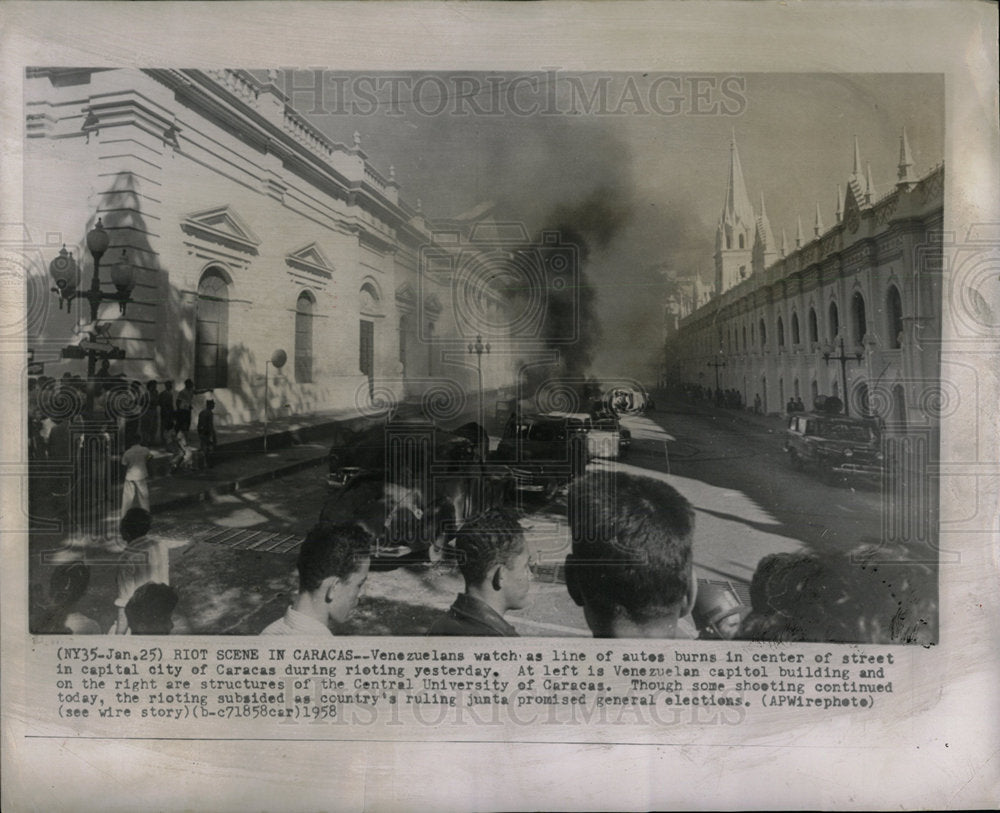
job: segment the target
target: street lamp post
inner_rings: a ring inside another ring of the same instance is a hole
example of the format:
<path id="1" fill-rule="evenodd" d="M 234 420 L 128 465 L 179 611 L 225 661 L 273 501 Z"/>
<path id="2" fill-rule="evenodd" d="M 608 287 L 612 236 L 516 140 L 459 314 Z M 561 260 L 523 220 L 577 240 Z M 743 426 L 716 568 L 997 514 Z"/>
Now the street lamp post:
<path id="1" fill-rule="evenodd" d="M 723 352 L 720 348 L 718 357 L 715 361 L 708 362 L 706 366 L 715 367 L 715 373 L 716 384 L 715 393 L 715 399 L 717 406 L 720 400 L 720 388 L 719 367 L 726 367 L 726 361 L 722 358 Z"/>
<path id="2" fill-rule="evenodd" d="M 863 350 L 859 349 L 851 356 L 845 354 L 844 342 L 843 337 L 839 337 L 839 355 L 832 355 L 832 347 L 828 347 L 823 353 L 823 357 L 827 364 L 831 361 L 839 361 L 841 366 L 843 399 L 845 416 L 849 416 L 849 395 L 847 387 L 846 368 L 847 361 L 853 358 L 860 363 L 864 355 Z"/>
<path id="3" fill-rule="evenodd" d="M 51 290 L 59 295 L 61 308 L 66 301 L 68 312 L 73 299 L 86 298 L 90 307 L 90 324 L 96 326 L 100 304 L 104 301 L 118 301 L 120 312 L 124 317 L 134 286 L 134 269 L 128 261 L 126 250 L 122 250 L 122 259 L 111 267 L 111 280 L 117 289 L 114 293 L 101 290 L 100 263 L 109 245 L 109 237 L 99 218 L 96 226 L 87 234 L 86 242 L 93 259 L 93 273 L 89 290 L 78 290 L 79 269 L 73 256 L 63 247 L 58 256 L 50 263 L 49 270 L 57 286 Z M 91 342 L 85 347 L 88 363 L 88 378 L 94 378 L 97 358 L 124 358 L 124 354 L 109 345 L 106 350 Z"/>
<path id="4" fill-rule="evenodd" d="M 491 349 L 488 341 L 484 344 L 481 335 L 477 335 L 475 343 L 469 343 L 468 348 L 469 355 L 475 354 L 477 358 L 478 392 L 479 420 L 480 429 L 485 429 L 484 408 L 484 385 L 482 371 L 482 357 L 484 353 L 489 354 Z"/>

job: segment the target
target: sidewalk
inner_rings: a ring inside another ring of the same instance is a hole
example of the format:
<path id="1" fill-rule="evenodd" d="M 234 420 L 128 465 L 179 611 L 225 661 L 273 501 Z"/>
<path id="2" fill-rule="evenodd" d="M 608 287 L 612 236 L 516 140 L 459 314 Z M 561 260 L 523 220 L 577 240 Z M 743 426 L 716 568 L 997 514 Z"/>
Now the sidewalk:
<path id="1" fill-rule="evenodd" d="M 331 444 L 337 432 L 361 427 L 379 418 L 360 416 L 355 409 L 280 418 L 268 422 L 265 452 L 264 426 L 262 422 L 217 428 L 218 444 L 215 451 L 213 467 L 201 471 L 169 473 L 170 454 L 160 449 L 154 449 L 154 458 L 150 464 L 150 500 L 152 512 L 163 511 L 205 500 L 323 463 L 326 459 Z"/>

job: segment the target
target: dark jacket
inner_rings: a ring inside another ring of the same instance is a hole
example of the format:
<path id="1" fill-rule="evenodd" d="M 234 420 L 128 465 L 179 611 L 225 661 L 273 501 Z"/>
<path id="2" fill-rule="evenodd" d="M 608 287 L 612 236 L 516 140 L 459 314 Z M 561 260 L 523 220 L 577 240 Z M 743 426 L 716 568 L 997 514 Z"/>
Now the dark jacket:
<path id="1" fill-rule="evenodd" d="M 504 620 L 502 616 L 484 602 L 470 595 L 463 593 L 458 595 L 455 601 L 448 611 L 435 621 L 428 630 L 427 635 L 457 636 L 490 636 L 519 637 L 516 629 Z"/>

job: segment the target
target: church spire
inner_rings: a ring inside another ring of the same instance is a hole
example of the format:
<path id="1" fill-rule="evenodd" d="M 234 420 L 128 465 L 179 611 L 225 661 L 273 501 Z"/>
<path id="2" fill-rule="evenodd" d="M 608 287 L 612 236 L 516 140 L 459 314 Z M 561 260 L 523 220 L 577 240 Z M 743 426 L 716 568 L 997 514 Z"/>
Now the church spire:
<path id="1" fill-rule="evenodd" d="M 804 242 L 802 224 L 801 219 L 801 215 L 797 215 L 797 227 L 796 244 L 796 248 L 801 248 Z"/>
<path id="2" fill-rule="evenodd" d="M 904 125 L 900 140 L 900 154 L 897 174 L 898 178 L 897 186 L 908 190 L 915 183 L 911 175 L 913 162 Z"/>
<path id="3" fill-rule="evenodd" d="M 773 251 L 775 247 L 775 238 L 766 211 L 763 191 L 760 195 L 760 215 L 758 219 L 758 224 L 760 235 L 766 251 Z"/>
<path id="4" fill-rule="evenodd" d="M 824 227 L 821 215 L 819 202 L 817 200 L 816 205 L 814 231 L 815 236 L 818 237 L 822 234 Z"/>
<path id="5" fill-rule="evenodd" d="M 730 162 L 726 201 L 722 216 L 722 224 L 733 227 L 749 227 L 754 221 L 753 211 L 748 196 L 739 155 L 736 145 L 734 130 L 731 142 L 730 151 Z"/>
<path id="6" fill-rule="evenodd" d="M 857 135 L 854 135 L 854 154 L 852 175 L 857 178 L 861 178 L 861 165 L 859 143 Z"/>
<path id="7" fill-rule="evenodd" d="M 838 183 L 837 187 L 836 202 L 836 208 L 835 213 L 836 223 L 840 223 L 842 219 L 842 192 L 841 187 Z"/>

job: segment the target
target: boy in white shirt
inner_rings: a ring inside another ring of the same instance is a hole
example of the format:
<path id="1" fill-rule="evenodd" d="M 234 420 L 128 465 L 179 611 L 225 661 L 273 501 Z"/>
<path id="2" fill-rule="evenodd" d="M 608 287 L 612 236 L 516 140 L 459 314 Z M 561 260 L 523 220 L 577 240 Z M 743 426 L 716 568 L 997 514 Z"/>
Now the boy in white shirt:
<path id="1" fill-rule="evenodd" d="M 135 502 L 146 511 L 150 510 L 147 463 L 152 457 L 151 450 L 135 439 L 123 455 L 121 461 L 122 465 L 126 467 L 123 490 L 122 505 L 122 512 L 123 516 Z"/>

